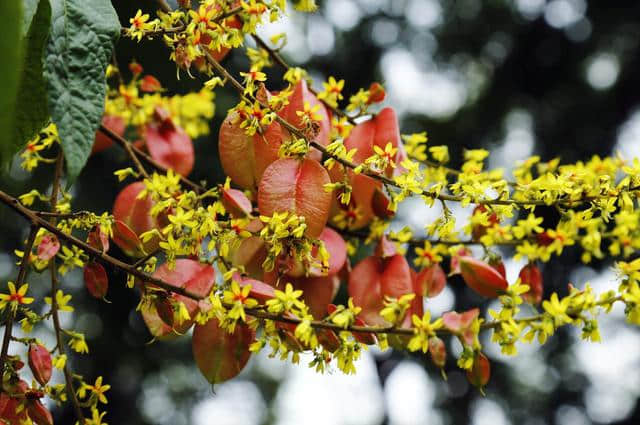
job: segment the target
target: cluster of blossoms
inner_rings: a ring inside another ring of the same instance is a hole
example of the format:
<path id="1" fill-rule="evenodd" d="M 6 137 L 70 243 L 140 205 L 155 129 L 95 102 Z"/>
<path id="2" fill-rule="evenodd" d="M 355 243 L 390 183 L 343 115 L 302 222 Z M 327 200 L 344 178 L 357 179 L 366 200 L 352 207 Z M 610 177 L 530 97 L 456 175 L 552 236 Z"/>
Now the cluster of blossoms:
<path id="1" fill-rule="evenodd" d="M 30 336 L 11 340 L 29 346 L 28 364 L 36 380 L 30 387 L 20 376 L 24 362 L 7 352 L 11 333 L 2 353 L 3 376 L 0 409 L 12 425 L 28 418 L 38 424 L 52 423 L 50 414 L 38 399 L 46 395 L 56 402 L 70 401 L 79 409 L 79 423 L 101 425 L 108 387 L 98 376 L 92 385 L 68 369 L 66 347 L 84 355 L 90 350 L 83 334 L 60 326 L 58 313 L 73 311 L 71 296 L 60 287 L 58 276 L 82 267 L 87 291 L 102 300 L 110 290 L 105 264 L 128 273 L 126 284 L 140 294 L 138 309 L 154 340 L 180 338 L 193 327 L 193 356 L 204 377 L 213 384 L 233 378 L 245 367 L 252 353 L 268 348 L 271 355 L 298 363 L 303 352 L 310 353 L 310 366 L 320 372 L 336 368 L 351 374 L 362 351 L 373 345 L 426 354 L 443 373 L 448 367 L 446 339 L 456 338 L 463 347 L 455 362 L 480 389 L 489 382 L 490 364 L 478 336 L 485 330 L 507 355 L 515 355 L 517 341 L 544 343 L 562 325 L 578 326 L 585 340 L 599 341 L 598 314 L 610 311 L 615 302 L 624 304 L 628 322 L 640 325 L 640 260 L 626 261 L 640 246 L 637 192 L 640 188 L 640 161 L 598 157 L 574 164 L 530 158 L 512 169 L 513 181 L 506 179 L 504 170 L 486 170 L 487 150 L 466 150 L 460 169 L 450 168 L 447 146 L 429 146 L 426 133 L 401 135 L 394 109 L 380 106 L 386 94 L 378 82 L 344 100 L 344 81 L 331 76 L 316 93 L 305 70 L 286 66 L 281 87 L 271 92 L 264 68 L 285 64 L 276 50 L 254 34 L 258 25 L 284 14 L 285 1 L 204 1 L 194 10 L 186 0 L 177 11 L 159 11 L 155 20 L 139 11 L 123 33 L 138 41 L 161 36 L 179 70 L 206 75 L 201 92 L 169 97 L 158 80 L 131 63 L 132 81 L 123 83 L 114 65 L 107 72 L 109 87 L 102 126 L 95 139 L 94 154 L 118 141 L 134 164 L 114 173 L 120 181 L 134 179 L 116 197 L 112 211 L 101 214 L 72 210 L 72 196 L 61 183 L 57 128 L 50 124 L 23 150 L 23 167 L 29 171 L 42 164 L 55 163 L 56 174 L 51 195 L 32 190 L 15 200 L 2 192 L 0 199 L 33 223 L 24 251 L 15 251 L 21 263 L 19 276 L 0 297 L 0 309 L 10 316 L 7 329 L 18 319 L 26 336 L 44 321 L 53 320 L 58 345 L 51 350 Z M 540 268 L 569 248 L 581 249 L 583 262 L 615 256 L 621 283 L 618 290 L 596 295 L 589 285 L 568 288 L 563 297 L 544 285 Z M 217 132 L 220 159 L 228 181 L 208 188 L 187 179 L 194 162 L 192 138 L 209 135 L 215 89 L 232 85 L 240 97 Z M 432 318 L 428 300 L 439 295 L 447 285 L 461 284 L 485 298 L 498 299 L 499 308 L 484 312 L 481 307 Z M 409 197 L 420 197 L 429 208 L 439 202 L 443 215 L 423 225 L 427 238 L 415 238 L 411 229 L 389 230 L 399 205 Z M 33 310 L 26 280 L 29 269 L 51 272 L 52 289 L 44 314 Z M 220 64 L 231 49 L 243 47 L 245 34 L 255 36 L 256 47 L 244 46 L 250 65 L 238 80 Z M 498 246 L 513 250 L 513 256 L 529 260 L 515 282 L 508 283 Z M 448 205 L 455 202 L 472 211 L 461 229 Z M 559 211 L 560 220 L 546 224 L 538 212 L 551 205 Z M 67 384 L 49 385 L 52 369 L 62 370 Z M 524 302 L 542 309 L 528 317 L 520 310 Z M 313 1 L 294 3 L 301 10 L 314 10 Z M 475 258 L 470 245 L 482 246 L 482 256 Z M 270 42 L 280 46 L 287 40 L 276 36 Z M 34 207 L 49 205 L 48 216 Z M 91 417 L 82 419 L 82 409 L 89 409 Z"/>

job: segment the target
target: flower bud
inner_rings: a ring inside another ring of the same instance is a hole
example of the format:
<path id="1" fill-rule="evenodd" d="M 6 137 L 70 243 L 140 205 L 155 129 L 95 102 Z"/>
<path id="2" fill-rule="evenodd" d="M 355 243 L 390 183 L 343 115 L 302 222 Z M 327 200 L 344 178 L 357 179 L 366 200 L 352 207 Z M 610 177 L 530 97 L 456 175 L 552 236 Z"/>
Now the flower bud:
<path id="1" fill-rule="evenodd" d="M 467 256 L 459 257 L 460 271 L 465 282 L 469 287 L 481 295 L 492 298 L 497 297 L 507 289 L 508 283 L 504 277 L 495 269 L 486 263 Z"/>
<path id="2" fill-rule="evenodd" d="M 52 370 L 52 362 L 50 353 L 42 344 L 33 343 L 29 345 L 28 358 L 28 364 L 36 381 L 42 385 L 46 385 L 51 378 Z"/>

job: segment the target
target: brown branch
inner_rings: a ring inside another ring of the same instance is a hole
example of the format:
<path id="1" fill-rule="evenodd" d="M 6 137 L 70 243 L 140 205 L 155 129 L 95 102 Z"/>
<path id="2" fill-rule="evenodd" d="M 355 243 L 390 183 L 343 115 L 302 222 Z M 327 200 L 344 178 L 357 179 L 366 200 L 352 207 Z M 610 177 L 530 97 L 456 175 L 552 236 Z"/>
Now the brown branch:
<path id="1" fill-rule="evenodd" d="M 163 173 L 167 173 L 169 169 L 156 161 L 148 155 L 136 147 L 127 140 L 113 131 L 109 128 L 101 124 L 99 130 L 126 151 L 131 150 L 137 158 L 140 158 L 153 168 Z M 180 179 L 183 184 L 189 187 L 198 193 L 206 192 L 206 188 L 196 183 L 181 175 L 180 174 Z"/>
<path id="2" fill-rule="evenodd" d="M 32 223 L 30 231 L 24 250 L 16 283 L 16 289 L 19 289 L 25 282 L 28 267 L 30 260 L 30 254 L 32 250 L 38 230 L 38 226 L 33 222 Z M 15 312 L 10 309 L 9 315 L 5 324 L 5 329 L 0 356 L 0 376 L 3 376 L 6 361 L 8 353 L 9 344 L 12 337 L 12 329 L 15 318 Z"/>
<path id="3" fill-rule="evenodd" d="M 62 328 L 60 324 L 56 294 L 59 287 L 55 255 L 49 262 L 49 267 L 51 282 L 51 314 L 56 338 L 57 348 L 60 355 L 66 355 L 66 351 L 62 339 Z M 76 417 L 81 425 L 84 423 L 84 416 L 75 392 L 73 384 L 73 378 L 68 364 L 66 361 L 62 372 L 65 378 L 67 395 L 71 401 L 75 411 Z M 60 150 L 57 158 L 52 189 L 51 199 L 50 197 L 51 212 L 55 214 L 60 188 L 60 182 L 62 177 L 64 158 L 62 150 Z M 52 226 L 56 227 L 57 217 L 52 216 L 49 222 Z"/>

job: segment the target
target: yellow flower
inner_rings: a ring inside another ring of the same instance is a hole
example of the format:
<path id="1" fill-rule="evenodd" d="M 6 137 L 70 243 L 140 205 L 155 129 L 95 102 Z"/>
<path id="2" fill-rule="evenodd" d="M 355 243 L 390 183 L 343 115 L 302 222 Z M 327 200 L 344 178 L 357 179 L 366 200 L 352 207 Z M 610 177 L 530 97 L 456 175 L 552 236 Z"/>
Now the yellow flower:
<path id="1" fill-rule="evenodd" d="M 74 311 L 73 307 L 68 304 L 72 297 L 71 295 L 65 295 L 59 288 L 56 293 L 56 297 L 55 297 L 58 310 L 61 311 L 73 312 Z M 45 303 L 51 305 L 52 303 L 52 297 L 45 297 Z"/>
<path id="2" fill-rule="evenodd" d="M 4 310 L 8 304 L 15 315 L 15 313 L 20 305 L 26 305 L 30 304 L 35 300 L 31 297 L 27 297 L 25 296 L 27 292 L 29 285 L 26 283 L 22 285 L 16 290 L 15 284 L 9 280 L 8 284 L 9 294 L 0 294 L 0 310 Z"/>
<path id="3" fill-rule="evenodd" d="M 87 390 L 91 392 L 91 396 L 95 396 L 101 403 L 105 404 L 109 403 L 104 395 L 104 393 L 110 389 L 110 385 L 102 385 L 103 377 L 99 376 L 95 381 L 94 385 L 83 384 L 77 391 L 78 396 L 81 398 L 85 398 L 87 394 Z"/>

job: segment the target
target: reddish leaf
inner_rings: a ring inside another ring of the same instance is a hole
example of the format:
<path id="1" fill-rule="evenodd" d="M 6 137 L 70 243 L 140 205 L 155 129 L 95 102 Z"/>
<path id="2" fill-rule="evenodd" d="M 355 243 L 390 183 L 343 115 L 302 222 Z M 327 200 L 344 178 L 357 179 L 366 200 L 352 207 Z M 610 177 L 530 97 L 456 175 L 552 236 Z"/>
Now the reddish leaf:
<path id="1" fill-rule="evenodd" d="M 528 285 L 530 287 L 529 291 L 522 295 L 526 302 L 533 304 L 539 304 L 542 300 L 544 288 L 543 287 L 543 282 L 542 275 L 539 268 L 533 263 L 529 263 L 522 268 L 519 274 L 520 279 L 522 284 Z"/>
<path id="2" fill-rule="evenodd" d="M 240 218 L 251 214 L 252 210 L 252 203 L 242 191 L 234 189 L 222 189 L 222 202 L 225 208 L 233 217 Z"/>
<path id="3" fill-rule="evenodd" d="M 142 243 L 138 237 L 124 222 L 115 219 L 113 229 L 113 241 L 128 255 L 134 257 L 143 257 L 145 253 Z"/>
<path id="4" fill-rule="evenodd" d="M 260 237 L 253 236 L 242 240 L 238 247 L 233 250 L 231 256 L 233 265 L 237 267 L 243 266 L 246 273 L 250 276 L 256 279 L 262 279 L 263 273 L 263 269 L 262 265 L 267 256 L 267 253 L 264 242 Z"/>
<path id="5" fill-rule="evenodd" d="M 116 198 L 113 209 L 113 215 L 116 221 L 113 231 L 114 231 L 113 240 L 127 255 L 138 257 L 145 256 L 140 248 L 141 243 L 137 236 L 152 229 L 158 229 L 163 227 L 160 223 L 158 218 L 151 216 L 150 212 L 154 204 L 153 200 L 148 196 L 142 199 L 137 198 L 138 194 L 145 188 L 144 183 L 140 182 L 135 182 L 127 186 L 120 192 Z M 158 248 L 159 240 L 157 237 L 153 237 L 144 244 L 144 250 L 148 253 L 154 252 Z"/>
<path id="6" fill-rule="evenodd" d="M 26 405 L 29 418 L 37 425 L 53 425 L 53 418 L 51 414 L 47 408 L 38 400 L 28 400 Z"/>
<path id="7" fill-rule="evenodd" d="M 416 287 L 415 289 L 418 294 L 432 298 L 440 294 L 446 285 L 446 276 L 439 263 L 435 263 L 430 266 L 425 268 L 418 273 L 416 277 Z"/>
<path id="8" fill-rule="evenodd" d="M 60 249 L 60 244 L 57 237 L 52 234 L 46 234 L 41 240 L 37 248 L 37 255 L 40 260 L 44 261 L 48 261 L 56 255 Z"/>
<path id="9" fill-rule="evenodd" d="M 102 119 L 102 124 L 109 129 L 120 136 L 124 135 L 125 130 L 126 126 L 125 122 L 122 117 L 111 115 L 104 115 Z M 94 144 L 92 148 L 92 153 L 98 153 L 108 148 L 113 144 L 113 140 L 107 136 L 102 132 L 99 129 L 96 133 Z"/>
<path id="10" fill-rule="evenodd" d="M 486 263 L 467 256 L 459 257 L 460 271 L 465 282 L 469 287 L 481 295 L 492 298 L 497 297 L 507 289 L 508 283 L 504 277 L 495 269 Z"/>
<path id="11" fill-rule="evenodd" d="M 327 221 L 331 200 L 331 194 L 324 191 L 324 185 L 331 182 L 325 169 L 317 162 L 309 159 L 301 160 L 287 158 L 277 160 L 266 169 L 259 186 L 258 197 L 258 204 L 261 215 L 271 216 L 276 212 L 287 212 L 304 217 L 307 225 L 306 236 L 313 238 L 318 237 L 324 228 Z"/>
<path id="12" fill-rule="evenodd" d="M 275 298 L 275 291 L 273 287 L 261 281 L 253 279 L 248 279 L 238 278 L 241 288 L 247 285 L 251 285 L 251 288 L 249 294 L 250 297 L 255 299 L 262 304 L 264 304 L 270 299 Z"/>
<path id="13" fill-rule="evenodd" d="M 83 273 L 85 286 L 90 294 L 94 297 L 100 299 L 104 298 L 106 296 L 108 288 L 108 277 L 106 271 L 102 265 L 102 264 L 96 262 L 92 262 L 85 265 Z"/>
<path id="14" fill-rule="evenodd" d="M 183 129 L 175 125 L 170 119 L 160 124 L 149 124 L 144 127 L 144 138 L 151 157 L 160 164 L 175 171 L 183 176 L 187 176 L 193 168 L 194 162 L 194 150 L 191 138 L 185 133 Z"/>
<path id="15" fill-rule="evenodd" d="M 326 276 L 324 277 L 295 278 L 288 279 L 294 288 L 303 290 L 302 298 L 308 307 L 313 317 L 317 319 L 323 319 L 327 314 L 327 307 L 333 300 L 337 292 L 339 285 L 339 279 L 335 276 Z"/>
<path id="16" fill-rule="evenodd" d="M 253 136 L 247 136 L 244 129 L 240 127 L 241 118 L 235 111 L 227 115 L 220 128 L 218 145 L 221 163 L 225 174 L 231 178 L 234 183 L 245 189 L 255 190 L 258 186 L 265 169 L 273 162 L 279 158 L 278 153 L 282 141 L 290 138 L 289 133 L 281 127 L 279 123 L 274 122 L 266 128 L 262 134 L 257 133 Z"/>
<path id="17" fill-rule="evenodd" d="M 406 294 L 413 293 L 413 281 L 410 268 L 404 256 L 396 255 L 385 260 L 372 256 L 366 258 L 356 265 L 349 276 L 348 291 L 355 304 L 363 309 L 360 315 L 366 324 L 386 326 L 390 324 L 379 315 L 380 310 L 384 307 L 383 302 L 385 295 L 396 298 Z M 418 302 L 413 308 L 419 309 Z M 409 320 L 412 312 L 407 314 Z M 416 315 L 420 311 L 415 311 Z M 421 302 L 420 298 L 416 297 Z"/>
<path id="18" fill-rule="evenodd" d="M 337 274 L 343 267 L 347 259 L 347 255 L 346 244 L 341 235 L 329 227 L 325 227 L 319 236 L 318 239 L 322 240 L 329 254 L 329 269 L 328 274 L 329 276 Z"/>
<path id="19" fill-rule="evenodd" d="M 153 276 L 166 282 L 176 287 L 183 288 L 194 294 L 205 298 L 209 293 L 215 282 L 215 272 L 212 266 L 188 259 L 178 259 L 174 269 L 170 270 L 167 264 L 163 264 L 154 272 Z M 193 324 L 193 320 L 188 320 L 173 328 L 165 323 L 159 315 L 155 305 L 150 310 L 142 312 L 143 318 L 150 332 L 153 336 L 161 339 L 168 338 L 185 333 Z M 198 311 L 199 307 L 198 302 L 190 298 L 175 293 L 170 295 L 174 302 L 183 302 L 192 319 Z M 155 286 L 149 282 L 148 285 Z"/>
<path id="20" fill-rule="evenodd" d="M 389 198 L 380 187 L 374 186 L 374 190 L 372 200 L 372 210 L 377 217 L 384 219 L 388 219 L 393 217 L 396 213 L 389 209 L 390 202 Z"/>
<path id="21" fill-rule="evenodd" d="M 29 345 L 28 356 L 28 362 L 32 373 L 37 382 L 44 386 L 49 382 L 52 372 L 52 362 L 50 352 L 43 346 L 36 343 L 32 343 Z"/>
<path id="22" fill-rule="evenodd" d="M 296 113 L 304 110 L 304 103 L 307 102 L 311 108 L 318 106 L 316 114 L 320 115 L 321 119 L 318 123 L 318 132 L 314 140 L 325 147 L 329 142 L 329 136 L 331 127 L 331 123 L 328 111 L 322 102 L 318 100 L 316 96 L 309 90 L 306 81 L 300 80 L 295 86 L 293 92 L 289 98 L 289 104 L 284 107 L 279 113 L 281 117 L 299 129 L 304 129 L 302 118 Z"/>
<path id="23" fill-rule="evenodd" d="M 196 326 L 193 333 L 192 346 L 194 358 L 200 371 L 211 384 L 219 383 L 230 379 L 239 374 L 246 365 L 250 357 L 249 345 L 254 341 L 255 332 L 243 323 L 236 324 L 235 333 L 230 334 L 220 327 L 217 319 L 211 319 L 205 324 Z"/>

